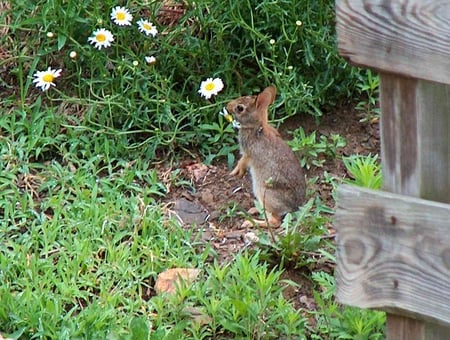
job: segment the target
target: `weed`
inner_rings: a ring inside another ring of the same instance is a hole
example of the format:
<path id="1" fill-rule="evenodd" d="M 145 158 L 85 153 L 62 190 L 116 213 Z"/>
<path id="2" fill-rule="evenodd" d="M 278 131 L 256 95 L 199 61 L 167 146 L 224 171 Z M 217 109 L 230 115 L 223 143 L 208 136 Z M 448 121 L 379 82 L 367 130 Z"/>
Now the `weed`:
<path id="1" fill-rule="evenodd" d="M 292 267 L 299 268 L 307 266 L 312 263 L 316 263 L 319 256 L 318 249 L 327 247 L 327 241 L 322 237 L 326 232 L 325 223 L 329 220 L 323 214 L 333 212 L 321 203 L 319 198 L 315 199 L 311 199 L 296 212 L 290 213 L 285 216 L 282 224 L 283 232 L 274 240 L 270 238 L 264 233 L 260 235 L 259 247 L 261 248 L 261 258 L 273 263 L 278 263 L 283 267 Z"/>
<path id="2" fill-rule="evenodd" d="M 365 156 L 361 155 L 354 155 L 347 157 L 343 157 L 343 162 L 352 179 L 343 180 L 347 183 L 352 184 L 364 187 L 375 189 L 380 189 L 382 184 L 382 179 L 381 166 L 378 161 L 378 155 L 370 155 Z"/>
<path id="3" fill-rule="evenodd" d="M 384 328 L 386 316 L 385 312 L 374 311 L 339 305 L 333 298 L 336 283 L 334 277 L 325 272 L 317 272 L 312 274 L 312 278 L 319 286 L 319 291 L 314 291 L 314 297 L 319 309 L 314 313 L 318 324 L 317 328 L 311 338 L 316 339 L 322 339 L 324 335 L 336 339 L 384 339 Z"/>
<path id="4" fill-rule="evenodd" d="M 201 124 L 199 127 L 207 138 L 208 142 L 212 144 L 220 145 L 218 151 L 213 153 L 206 156 L 205 160 L 205 164 L 210 164 L 215 158 L 220 157 L 227 157 L 228 168 L 231 168 L 235 162 L 235 158 L 234 153 L 239 149 L 239 145 L 236 141 L 236 134 L 231 125 L 226 123 L 220 114 L 218 122 L 215 122 L 207 124 Z"/>
<path id="5" fill-rule="evenodd" d="M 308 137 L 301 126 L 293 132 L 293 138 L 288 143 L 294 151 L 300 153 L 300 158 L 301 166 L 309 169 L 313 165 L 319 167 L 321 167 L 326 160 L 326 158 L 336 158 L 339 149 L 345 147 L 347 141 L 343 137 L 337 134 L 332 134 L 328 137 L 323 135 L 317 141 L 316 131 L 313 131 Z"/>
<path id="6" fill-rule="evenodd" d="M 304 337 L 305 325 L 305 320 L 282 296 L 282 289 L 279 283 L 282 271 L 275 269 L 269 271 L 267 265 L 261 264 L 257 253 L 252 256 L 244 253 L 236 257 L 233 262 L 226 265 L 215 264 L 207 269 L 202 281 L 190 288 L 181 288 L 175 296 L 168 297 L 160 296 L 153 298 L 150 303 L 157 317 L 153 325 L 154 332 L 175 338 L 186 337 L 197 339 L 207 336 L 215 338 L 232 334 L 236 337 L 243 338 L 249 338 Z M 204 325 L 196 322 L 188 311 L 194 309 L 210 322 Z"/>
<path id="7" fill-rule="evenodd" d="M 1 289 L 2 303 L 0 315 L 3 332 L 13 333 L 20 329 L 25 337 L 37 337 L 60 338 L 67 333 L 73 337 L 104 337 L 111 332 L 121 332 L 128 327 L 130 320 L 145 308 L 145 297 L 156 274 L 167 267 L 197 265 L 208 252 L 197 254 L 197 249 L 186 241 L 191 235 L 171 221 L 165 218 L 160 207 L 155 204 L 154 197 L 162 194 L 160 184 L 151 171 L 142 173 L 135 166 L 104 176 L 92 162 L 81 162 L 71 170 L 55 162 L 44 166 L 37 164 L 28 164 L 29 187 L 24 185 L 23 191 L 17 189 L 19 181 L 25 181 L 21 167 L 10 168 L 9 176 L 1 179 L 5 194 L 0 203 L 0 209 L 5 213 L 0 228 L 1 239 L 5 240 L 0 247 L 1 272 L 3 285 Z M 31 179 L 39 173 L 40 179 L 31 183 Z M 139 186 L 139 180 L 147 184 Z"/>
<path id="8" fill-rule="evenodd" d="M 379 102 L 379 76 L 372 73 L 371 69 L 367 69 L 364 74 L 359 75 L 359 80 L 356 84 L 359 94 L 365 98 L 356 104 L 356 109 L 362 113 L 361 122 L 370 122 L 377 121 L 380 115 Z"/>
<path id="9" fill-rule="evenodd" d="M 305 319 L 282 296 L 282 289 L 279 283 L 282 270 L 276 269 L 269 270 L 267 264 L 261 264 L 259 255 L 257 253 L 251 256 L 246 254 L 238 255 L 233 262 L 225 266 L 214 265 L 209 271 L 207 281 L 199 289 L 196 296 L 212 319 L 212 324 L 217 326 L 213 329 L 213 335 L 217 336 L 224 332 L 228 332 L 238 337 L 264 338 L 295 337 L 305 337 Z"/>

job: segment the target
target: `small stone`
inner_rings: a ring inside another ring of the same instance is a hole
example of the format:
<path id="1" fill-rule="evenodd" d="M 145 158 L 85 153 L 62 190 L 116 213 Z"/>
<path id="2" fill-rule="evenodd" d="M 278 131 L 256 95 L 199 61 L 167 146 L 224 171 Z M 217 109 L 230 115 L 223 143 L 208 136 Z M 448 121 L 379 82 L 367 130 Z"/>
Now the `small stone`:
<path id="1" fill-rule="evenodd" d="M 259 241 L 259 237 L 253 232 L 248 232 L 244 235 L 244 239 L 246 243 L 253 244 L 258 242 Z"/>
<path id="2" fill-rule="evenodd" d="M 208 216 L 207 210 L 197 202 L 192 202 L 184 198 L 181 198 L 176 201 L 174 205 L 173 210 L 181 220 L 185 224 L 203 224 Z"/>
<path id="3" fill-rule="evenodd" d="M 200 269 L 184 268 L 172 268 L 165 271 L 159 274 L 155 283 L 154 289 L 158 295 L 162 293 L 174 294 L 178 286 L 183 282 L 190 286 L 200 273 Z"/>

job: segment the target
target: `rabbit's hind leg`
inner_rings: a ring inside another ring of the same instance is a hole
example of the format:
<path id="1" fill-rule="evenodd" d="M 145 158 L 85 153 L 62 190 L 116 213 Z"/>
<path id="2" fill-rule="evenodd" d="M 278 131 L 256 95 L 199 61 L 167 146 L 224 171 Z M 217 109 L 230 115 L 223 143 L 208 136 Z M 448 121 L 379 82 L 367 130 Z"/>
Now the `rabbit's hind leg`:
<path id="1" fill-rule="evenodd" d="M 250 219 L 245 221 L 241 226 L 241 228 L 246 228 L 250 227 L 257 226 L 265 228 L 269 228 L 273 227 L 278 228 L 281 224 L 281 218 L 276 214 L 272 214 L 268 213 L 267 219 L 262 220 L 260 219 Z M 257 209 L 252 207 L 249 211 L 253 209 Z"/>

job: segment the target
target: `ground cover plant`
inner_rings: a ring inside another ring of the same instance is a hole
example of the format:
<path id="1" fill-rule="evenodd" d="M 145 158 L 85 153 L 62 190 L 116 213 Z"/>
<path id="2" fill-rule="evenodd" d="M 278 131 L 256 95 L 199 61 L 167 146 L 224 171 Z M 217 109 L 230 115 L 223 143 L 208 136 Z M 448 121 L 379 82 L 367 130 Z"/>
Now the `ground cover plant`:
<path id="1" fill-rule="evenodd" d="M 280 231 L 255 230 L 233 257 L 224 262 L 213 243 L 205 242 L 201 227 L 184 225 L 174 218 L 167 200 L 179 188 L 196 189 L 192 179 L 183 175 L 181 164 L 185 158 L 232 167 L 237 153 L 235 125 L 223 109 L 226 102 L 242 94 L 252 94 L 273 83 L 279 93 L 270 118 L 276 126 L 301 115 L 311 117 L 316 124 L 344 103 L 359 107 L 365 124 L 376 117 L 377 76 L 349 66 L 337 53 L 335 45 L 333 1 L 267 1 L 137 1 L 121 2 L 89 0 L 78 1 L 64 0 L 42 1 L 18 0 L 0 3 L 0 81 L 2 106 L 0 118 L 0 212 L 3 217 L 0 222 L 0 335 L 12 338 L 79 339 L 284 338 L 382 338 L 383 314 L 341 307 L 332 299 L 332 269 L 334 246 L 328 231 L 333 211 L 331 205 L 311 189 L 309 202 L 297 212 L 286 216 Z M 320 174 L 315 180 L 335 184 L 343 179 L 322 175 L 327 162 L 342 161 L 354 183 L 379 187 L 381 180 L 376 156 L 351 156 L 340 160 L 345 141 L 339 134 L 307 133 L 298 125 L 288 134 L 303 166 Z M 181 285 L 175 295 L 156 294 L 154 287 L 159 273 L 169 268 L 199 268 L 202 274 L 192 285 Z M 282 277 L 286 269 L 300 270 L 317 293 L 311 296 L 318 308 L 301 308 L 285 296 L 286 287 L 299 289 L 299 283 Z M 217 221 L 241 217 L 236 204 L 223 211 Z"/>

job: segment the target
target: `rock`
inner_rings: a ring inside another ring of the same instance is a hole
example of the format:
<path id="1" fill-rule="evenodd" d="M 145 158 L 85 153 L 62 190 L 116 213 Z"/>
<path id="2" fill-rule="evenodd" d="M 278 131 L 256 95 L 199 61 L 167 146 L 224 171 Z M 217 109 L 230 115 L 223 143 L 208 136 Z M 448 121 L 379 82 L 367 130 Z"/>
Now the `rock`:
<path id="1" fill-rule="evenodd" d="M 253 244 L 258 242 L 259 241 L 259 237 L 253 232 L 248 232 L 244 235 L 244 239 L 246 243 Z"/>
<path id="2" fill-rule="evenodd" d="M 211 323 L 212 320 L 211 317 L 198 307 L 187 307 L 182 310 L 186 313 L 192 318 L 195 323 L 199 325 L 203 325 Z"/>
<path id="3" fill-rule="evenodd" d="M 178 286 L 182 284 L 191 285 L 193 281 L 197 278 L 200 272 L 200 269 L 184 268 L 173 268 L 164 271 L 159 274 L 155 283 L 154 289 L 158 295 L 162 293 L 174 294 Z"/>
<path id="4" fill-rule="evenodd" d="M 176 200 L 174 205 L 173 210 L 181 220 L 182 223 L 187 224 L 203 224 L 208 216 L 208 211 L 199 203 L 195 201 L 190 201 L 184 198 L 179 198 L 181 199 Z"/>

